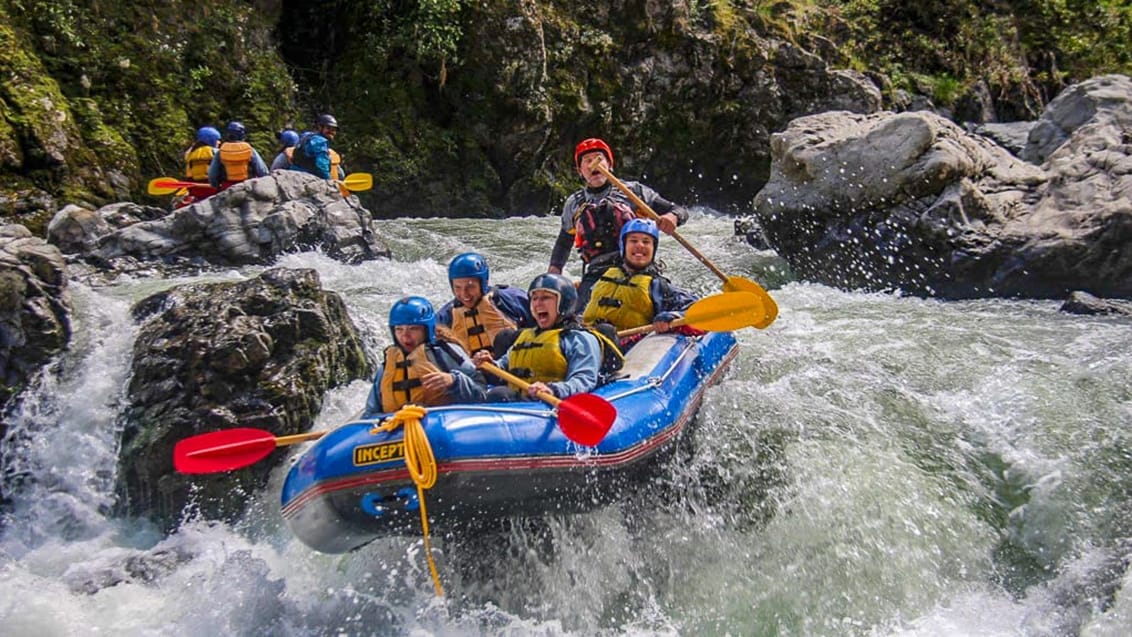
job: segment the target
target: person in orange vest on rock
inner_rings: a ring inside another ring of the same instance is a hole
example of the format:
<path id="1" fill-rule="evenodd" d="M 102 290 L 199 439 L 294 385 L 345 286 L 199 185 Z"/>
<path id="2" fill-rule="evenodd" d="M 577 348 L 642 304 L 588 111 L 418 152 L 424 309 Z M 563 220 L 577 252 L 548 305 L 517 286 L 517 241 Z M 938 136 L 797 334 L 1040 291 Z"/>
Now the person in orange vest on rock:
<path id="1" fill-rule="evenodd" d="M 246 129 L 240 121 L 230 121 L 225 129 L 225 137 L 210 165 L 208 174 L 210 184 L 217 188 L 226 188 L 235 183 L 254 177 L 263 177 L 269 173 L 269 169 L 257 151 L 246 140 Z"/>
<path id="2" fill-rule="evenodd" d="M 187 179 L 195 182 L 208 183 L 208 171 L 221 138 L 220 132 L 212 126 L 205 126 L 197 130 L 194 143 L 184 152 L 185 166 L 185 175 Z"/>

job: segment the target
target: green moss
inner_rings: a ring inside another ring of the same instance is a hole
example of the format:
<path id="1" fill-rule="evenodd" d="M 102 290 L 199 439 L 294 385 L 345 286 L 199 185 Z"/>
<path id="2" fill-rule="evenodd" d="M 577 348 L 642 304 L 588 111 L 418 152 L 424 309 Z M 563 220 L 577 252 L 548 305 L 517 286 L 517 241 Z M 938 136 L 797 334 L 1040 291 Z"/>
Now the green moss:
<path id="1" fill-rule="evenodd" d="M 46 139 L 66 139 L 65 169 L 44 176 L 36 164 L 57 160 L 61 153 L 38 150 L 34 142 L 15 170 L 32 178 L 38 188 L 68 201 L 78 197 L 96 204 L 139 196 L 150 177 L 181 172 L 181 153 L 198 126 L 240 118 L 249 126 L 251 141 L 264 153 L 275 148 L 274 132 L 297 119 L 293 83 L 270 38 L 277 15 L 240 2 L 174 4 L 144 0 L 128 3 L 80 3 L 69 0 L 5 0 L 0 3 L 0 65 L 20 72 L 5 74 L 18 82 L 4 81 L 2 97 L 16 138 L 45 139 L 29 106 L 49 102 L 59 111 L 73 111 L 72 128 Z M 111 190 L 109 183 L 129 183 L 128 190 Z M 8 96 L 18 90 L 17 100 Z"/>

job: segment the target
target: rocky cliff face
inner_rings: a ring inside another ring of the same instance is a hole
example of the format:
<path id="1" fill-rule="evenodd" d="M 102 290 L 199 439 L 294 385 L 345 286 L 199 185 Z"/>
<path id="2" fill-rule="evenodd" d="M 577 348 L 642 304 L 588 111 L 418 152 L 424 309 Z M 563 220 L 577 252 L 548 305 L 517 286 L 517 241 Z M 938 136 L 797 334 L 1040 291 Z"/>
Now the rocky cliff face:
<path id="1" fill-rule="evenodd" d="M 125 199 L 143 202 L 142 185 L 151 177 L 180 174 L 182 153 L 196 127 L 240 118 L 261 154 L 272 154 L 275 132 L 285 126 L 306 127 L 319 111 L 334 111 L 342 125 L 336 144 L 350 170 L 374 172 L 377 186 L 361 202 L 378 216 L 494 216 L 550 212 L 576 184 L 570 149 L 587 135 L 607 137 L 619 155 L 618 171 L 648 183 L 677 201 L 743 211 L 770 174 L 770 136 L 795 118 L 824 111 L 939 110 L 957 120 L 1031 119 L 1070 67 L 1078 80 L 1095 74 L 1098 59 L 1116 71 L 1130 59 L 1119 44 L 1132 29 L 1128 16 L 1113 13 L 1100 32 L 1076 15 L 1089 9 L 1064 7 L 1056 17 L 1014 13 L 1013 3 L 909 7 L 880 0 L 850 3 L 734 0 L 716 2 L 441 0 L 425 3 L 383 3 L 355 0 L 310 5 L 269 0 L 188 3 L 147 0 L 119 3 L 66 0 L 0 0 L 0 214 L 41 236 L 47 218 L 68 203 L 90 208 Z M 1051 34 L 1042 21 L 1056 18 L 1060 31 Z M 1026 66 L 1036 44 L 1039 67 Z"/>
<path id="2" fill-rule="evenodd" d="M 1026 155 L 1044 161 L 1039 165 L 1025 162 L 981 136 L 968 133 L 949 121 L 929 112 L 859 115 L 835 111 L 798 119 L 773 139 L 774 160 L 771 179 L 752 204 L 770 243 L 799 277 L 847 289 L 898 290 L 913 294 L 946 298 L 1012 297 L 1061 298 L 1078 289 L 1103 297 L 1132 298 L 1132 255 L 1124 248 L 1132 228 L 1132 78 L 1111 74 L 1074 85 L 1052 102 L 1030 134 Z"/>

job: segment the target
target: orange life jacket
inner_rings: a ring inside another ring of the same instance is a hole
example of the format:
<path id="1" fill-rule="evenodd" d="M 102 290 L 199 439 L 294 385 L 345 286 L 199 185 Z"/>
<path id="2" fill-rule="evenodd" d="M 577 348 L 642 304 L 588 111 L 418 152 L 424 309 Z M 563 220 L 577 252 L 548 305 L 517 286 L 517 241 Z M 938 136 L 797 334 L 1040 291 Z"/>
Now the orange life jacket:
<path id="1" fill-rule="evenodd" d="M 386 348 L 381 388 L 382 408 L 386 411 L 394 411 L 408 404 L 414 404 L 422 406 L 439 406 L 448 404 L 450 399 L 446 390 L 429 390 L 423 387 L 421 378 L 430 373 L 442 371 L 428 355 L 428 344 L 422 344 L 407 355 L 397 344 Z"/>
<path id="2" fill-rule="evenodd" d="M 220 160 L 226 171 L 226 182 L 236 182 L 248 179 L 250 175 L 249 169 L 252 159 L 253 150 L 251 145 L 243 141 L 230 141 L 221 143 L 219 151 Z"/>
<path id="3" fill-rule="evenodd" d="M 516 328 L 516 324 L 500 311 L 491 300 L 494 291 L 482 296 L 473 309 L 455 303 L 452 312 L 452 333 L 468 353 L 473 353 L 482 349 L 491 350 L 496 335 L 502 330 Z"/>

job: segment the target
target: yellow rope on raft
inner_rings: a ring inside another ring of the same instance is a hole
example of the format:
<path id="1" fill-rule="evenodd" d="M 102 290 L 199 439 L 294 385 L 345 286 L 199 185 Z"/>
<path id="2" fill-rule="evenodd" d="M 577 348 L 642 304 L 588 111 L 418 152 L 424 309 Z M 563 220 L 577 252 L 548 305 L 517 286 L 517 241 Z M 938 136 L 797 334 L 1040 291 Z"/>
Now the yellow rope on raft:
<path id="1" fill-rule="evenodd" d="M 443 590 L 431 552 L 429 528 L 424 491 L 434 486 L 437 478 L 437 468 L 434 454 L 420 420 L 428 413 L 425 408 L 411 404 L 403 407 L 370 432 L 394 431 L 399 426 L 404 426 L 404 461 L 417 488 L 425 553 L 437 595 L 443 597 Z"/>

